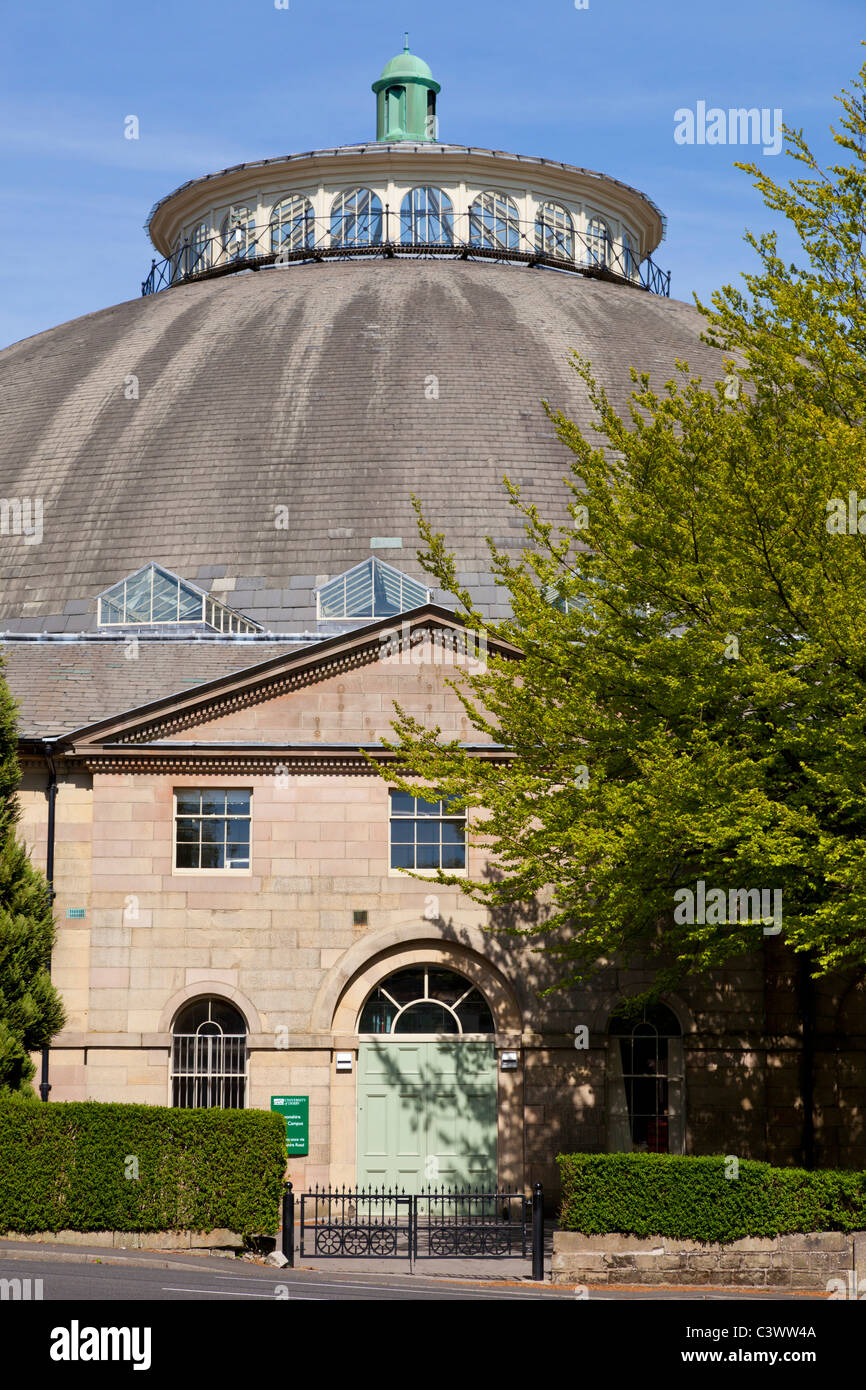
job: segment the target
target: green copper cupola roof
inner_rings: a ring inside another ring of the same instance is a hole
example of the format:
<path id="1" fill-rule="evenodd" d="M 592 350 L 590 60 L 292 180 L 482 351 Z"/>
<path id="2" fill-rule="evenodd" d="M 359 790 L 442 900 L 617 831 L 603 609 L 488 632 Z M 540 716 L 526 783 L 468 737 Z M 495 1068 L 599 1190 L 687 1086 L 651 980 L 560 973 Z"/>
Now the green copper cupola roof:
<path id="1" fill-rule="evenodd" d="M 431 69 L 425 61 L 410 52 L 407 33 L 404 39 L 404 50 L 386 64 L 381 76 L 371 87 L 377 98 L 377 138 L 378 142 L 419 141 L 434 141 L 438 139 L 436 111 L 436 98 L 441 86 L 433 79 Z"/>

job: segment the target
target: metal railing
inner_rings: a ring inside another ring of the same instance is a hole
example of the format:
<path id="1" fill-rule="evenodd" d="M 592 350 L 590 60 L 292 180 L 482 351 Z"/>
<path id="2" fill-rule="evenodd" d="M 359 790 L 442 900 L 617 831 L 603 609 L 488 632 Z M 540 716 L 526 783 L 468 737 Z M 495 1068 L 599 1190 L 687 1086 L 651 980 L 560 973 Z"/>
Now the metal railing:
<path id="1" fill-rule="evenodd" d="M 305 1257 L 336 1258 L 444 1259 L 528 1257 L 531 1249 L 534 1272 L 543 1264 L 542 1190 L 537 1183 L 532 1200 L 523 1193 L 480 1189 L 427 1189 L 415 1194 L 395 1189 L 318 1188 L 300 1195 L 300 1256 Z M 291 1264 L 294 1257 L 294 1196 L 289 1183 L 283 1209 L 283 1252 Z"/>
<path id="2" fill-rule="evenodd" d="M 321 218 L 303 215 L 284 222 L 274 221 L 259 229 L 247 222 L 228 231 L 185 242 L 170 257 L 154 262 L 140 289 L 143 297 L 177 285 L 244 271 L 315 261 L 369 257 L 481 259 L 516 262 L 570 272 L 632 286 L 668 298 L 670 294 L 670 272 L 661 270 L 648 255 L 641 263 L 628 243 L 554 226 L 543 217 L 530 221 L 495 218 L 471 209 L 464 214 L 443 213 L 438 218 L 394 212 L 386 205 L 382 211 L 336 214 Z M 433 222 L 434 239 L 423 239 Z"/>

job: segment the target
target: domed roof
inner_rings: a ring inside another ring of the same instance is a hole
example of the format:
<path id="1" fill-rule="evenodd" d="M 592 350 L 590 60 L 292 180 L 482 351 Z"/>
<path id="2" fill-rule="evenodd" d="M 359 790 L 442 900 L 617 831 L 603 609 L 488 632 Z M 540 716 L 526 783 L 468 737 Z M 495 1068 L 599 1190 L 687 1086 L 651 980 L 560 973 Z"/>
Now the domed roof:
<path id="1" fill-rule="evenodd" d="M 524 534 L 500 481 L 506 471 L 550 519 L 566 521 L 563 478 L 573 457 L 556 437 L 541 400 L 562 408 L 588 431 L 591 412 L 582 383 L 567 361 L 572 348 L 591 359 L 597 376 L 620 408 L 628 401 L 630 365 L 649 371 L 657 384 L 671 376 L 678 357 L 709 378 L 723 374 L 719 357 L 698 339 L 704 320 L 690 305 L 620 285 L 523 265 L 399 258 L 296 265 L 183 285 L 68 322 L 0 351 L 0 498 L 43 499 L 43 537 L 6 535 L 0 541 L 0 631 L 76 631 L 96 625 L 96 595 L 153 561 L 278 633 L 316 628 L 315 586 L 375 555 L 413 578 L 428 582 L 415 557 L 418 541 L 412 495 L 456 553 L 459 572 L 485 609 L 497 615 L 499 594 L 490 577 L 485 535 L 518 549 Z"/>
<path id="2" fill-rule="evenodd" d="M 403 51 L 390 60 L 383 69 L 380 80 L 400 79 L 416 77 L 432 80 L 432 71 L 427 63 L 419 57 L 411 53 L 406 46 Z"/>

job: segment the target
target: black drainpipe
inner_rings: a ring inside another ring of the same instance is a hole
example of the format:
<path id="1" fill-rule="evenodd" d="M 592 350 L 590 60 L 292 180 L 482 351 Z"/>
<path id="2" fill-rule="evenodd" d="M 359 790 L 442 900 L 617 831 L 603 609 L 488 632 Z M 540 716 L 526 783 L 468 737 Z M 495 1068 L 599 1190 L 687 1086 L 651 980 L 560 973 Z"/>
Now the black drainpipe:
<path id="1" fill-rule="evenodd" d="M 814 981 L 811 974 L 812 956 L 810 952 L 802 952 L 797 957 L 797 994 L 801 1024 L 800 1085 L 799 1085 L 802 1107 L 801 1164 L 808 1170 L 814 1169 L 816 1162 L 815 1094 L 816 1032 L 816 994 Z"/>
<path id="2" fill-rule="evenodd" d="M 42 746 L 49 769 L 48 792 L 48 811 L 46 865 L 46 876 L 49 893 L 49 901 L 52 907 L 55 899 L 54 880 L 55 825 L 57 784 L 57 776 L 55 764 L 47 742 Z M 44 1044 L 41 1054 L 41 1080 L 39 1088 L 42 1101 L 47 1103 L 51 1087 L 49 1081 L 49 1046 Z M 51 959 L 49 955 L 48 968 L 50 977 Z"/>

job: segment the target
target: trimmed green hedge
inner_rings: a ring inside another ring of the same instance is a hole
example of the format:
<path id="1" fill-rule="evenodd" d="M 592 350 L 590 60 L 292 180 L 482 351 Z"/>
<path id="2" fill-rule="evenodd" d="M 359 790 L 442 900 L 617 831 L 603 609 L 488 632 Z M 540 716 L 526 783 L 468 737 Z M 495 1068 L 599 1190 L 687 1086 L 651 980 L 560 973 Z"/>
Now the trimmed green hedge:
<path id="1" fill-rule="evenodd" d="M 255 1110 L 183 1109 L 144 1105 L 89 1102 L 48 1103 L 0 1100 L 0 1232 L 91 1231 L 231 1230 L 240 1234 L 274 1234 L 278 1229 L 281 1192 L 286 1167 L 285 1122 L 279 1114 Z"/>
<path id="2" fill-rule="evenodd" d="M 763 1162 L 740 1160 L 737 1178 L 726 1177 L 726 1157 L 693 1157 L 636 1153 L 632 1154 L 575 1154 L 558 1156 L 563 1196 L 559 1220 L 562 1229 L 588 1234 L 620 1233 L 641 1236 L 664 1236 L 710 1242 L 728 1242 L 751 1236 L 773 1236 L 786 1233 L 866 1230 L 866 1171 L 818 1170 L 773 1167 Z"/>

